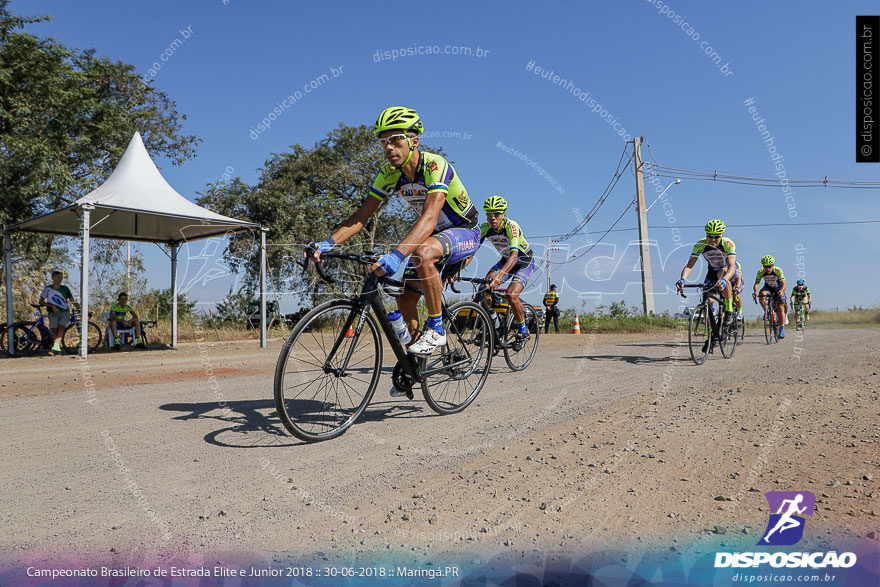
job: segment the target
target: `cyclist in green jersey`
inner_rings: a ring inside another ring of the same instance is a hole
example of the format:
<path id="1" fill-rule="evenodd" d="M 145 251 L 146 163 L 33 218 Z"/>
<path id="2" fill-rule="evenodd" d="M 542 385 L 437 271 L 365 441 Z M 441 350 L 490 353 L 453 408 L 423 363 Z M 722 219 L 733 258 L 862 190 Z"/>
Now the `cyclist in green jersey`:
<path id="1" fill-rule="evenodd" d="M 417 112 L 410 108 L 395 106 L 382 110 L 375 124 L 374 131 L 387 159 L 363 204 L 325 241 L 310 244 L 308 250 L 314 251 L 312 259 L 318 261 L 321 254 L 357 234 L 387 198 L 399 192 L 420 216 L 401 242 L 369 269 L 379 275 L 394 274 L 407 256 L 411 256 L 404 273 L 404 281 L 415 280 L 424 293 L 428 317 L 424 331 L 409 348 L 410 353 L 425 356 L 430 355 L 437 347 L 446 344 L 446 336 L 441 322 L 442 282 L 438 267 L 449 269 L 476 253 L 479 239 L 478 213 L 453 166 L 440 155 L 419 151 L 419 136 L 423 131 L 423 125 Z M 420 296 L 406 289 L 396 302 L 411 332 L 415 335 L 418 330 L 417 304 Z"/>
<path id="2" fill-rule="evenodd" d="M 725 302 L 726 317 L 724 326 L 729 327 L 735 322 L 735 314 L 733 310 L 732 291 L 731 281 L 736 272 L 736 247 L 732 240 L 723 236 L 726 229 L 724 222 L 718 219 L 712 219 L 705 226 L 706 237 L 695 244 L 689 259 L 682 271 L 680 279 L 676 283 L 676 287 L 679 292 L 683 292 L 683 285 L 690 274 L 700 255 L 704 256 L 709 266 L 704 282 L 706 286 L 715 286 L 720 290 Z"/>
<path id="3" fill-rule="evenodd" d="M 128 296 L 126 292 L 120 292 L 117 297 L 117 302 L 112 305 L 110 310 L 109 323 L 113 338 L 115 342 L 114 349 L 121 350 L 121 344 L 118 334 L 118 329 L 123 329 L 134 328 L 135 343 L 138 348 L 147 348 L 141 337 L 141 328 L 138 316 L 132 307 L 128 303 Z M 128 319 L 125 317 L 130 313 L 132 318 Z"/>
<path id="4" fill-rule="evenodd" d="M 523 341 L 530 339 L 525 323 L 524 312 L 520 296 L 521 292 L 527 284 L 535 268 L 533 252 L 518 223 L 506 216 L 507 202 L 502 196 L 494 195 L 485 200 L 484 207 L 488 221 L 480 226 L 480 245 L 488 238 L 502 257 L 489 271 L 485 278 L 490 281 L 489 287 L 493 289 L 498 287 L 509 278 L 512 279 L 505 292 L 509 306 L 513 312 L 519 339 Z M 490 293 L 486 291 L 487 303 L 490 299 Z"/>
<path id="5" fill-rule="evenodd" d="M 791 309 L 795 311 L 795 322 L 798 323 L 799 311 L 805 311 L 805 320 L 809 320 L 811 301 L 811 296 L 809 288 L 805 284 L 804 279 L 798 279 L 795 286 L 792 290 L 790 300 Z"/>
<path id="6" fill-rule="evenodd" d="M 786 308 L 786 284 L 782 269 L 775 266 L 775 258 L 771 255 L 765 255 L 761 260 L 762 267 L 757 273 L 753 289 L 753 299 L 759 299 L 762 309 L 766 309 L 767 303 L 767 297 L 771 297 L 777 309 L 777 318 L 779 326 L 779 339 L 785 338 L 784 327 L 787 321 Z M 769 294 L 759 296 L 759 285 L 763 278 L 764 284 L 760 290 L 761 294 Z"/>

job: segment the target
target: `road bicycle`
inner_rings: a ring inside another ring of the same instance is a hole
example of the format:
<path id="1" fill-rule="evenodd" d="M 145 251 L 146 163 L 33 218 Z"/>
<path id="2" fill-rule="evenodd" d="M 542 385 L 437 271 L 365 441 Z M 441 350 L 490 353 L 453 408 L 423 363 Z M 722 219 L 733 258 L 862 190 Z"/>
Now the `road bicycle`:
<path id="1" fill-rule="evenodd" d="M 15 345 L 15 354 L 19 356 L 26 356 L 34 353 L 39 349 L 51 349 L 54 342 L 54 337 L 48 326 L 48 315 L 43 312 L 43 307 L 36 304 L 30 304 L 36 311 L 33 316 L 37 320 L 27 321 L 18 321 L 13 324 L 13 338 Z M 61 346 L 64 352 L 71 354 L 79 352 L 81 337 L 81 324 L 75 311 L 70 309 L 70 321 L 62 337 Z M 90 320 L 88 324 L 88 352 L 93 352 L 100 346 L 102 335 L 100 327 L 94 322 Z M 7 333 L 7 327 L 3 326 L 3 331 L 0 335 L 0 350 L 8 354 Z M 89 312 L 89 318 L 93 313 Z"/>
<path id="2" fill-rule="evenodd" d="M 734 307 L 739 309 L 737 312 L 737 327 L 739 331 L 739 340 L 738 344 L 743 344 L 745 337 L 745 320 L 744 315 L 739 315 L 742 311 L 742 300 L 740 292 L 734 292 Z"/>
<path id="3" fill-rule="evenodd" d="M 777 319 L 777 301 L 776 296 L 772 296 L 768 293 L 761 293 L 760 296 L 753 296 L 755 299 L 755 303 L 758 303 L 757 297 L 764 297 L 767 299 L 763 317 L 763 322 L 765 338 L 767 344 L 779 343 L 779 327 Z"/>
<path id="4" fill-rule="evenodd" d="M 792 308 L 796 315 L 796 329 L 800 331 L 805 331 L 806 325 L 806 308 L 804 304 L 800 303 L 794 302 Z"/>
<path id="5" fill-rule="evenodd" d="M 727 329 L 724 324 L 727 313 L 724 304 L 724 299 L 715 285 L 707 286 L 703 284 L 683 284 L 683 288 L 699 288 L 701 295 L 701 301 L 689 311 L 688 341 L 691 358 L 698 365 L 703 365 L 717 344 L 720 348 L 723 356 L 728 359 L 732 358 L 738 343 L 740 330 L 738 326 Z M 717 304 L 718 311 L 713 311 L 713 303 Z M 684 293 L 680 293 L 682 297 L 686 297 Z"/>
<path id="6" fill-rule="evenodd" d="M 523 306 L 525 323 L 529 333 L 528 339 L 524 340 L 519 334 L 515 325 L 513 311 L 504 301 L 502 295 L 506 290 L 491 290 L 491 312 L 484 293 L 488 290 L 488 280 L 480 278 L 460 277 L 459 281 L 470 282 L 474 288 L 473 302 L 481 305 L 492 321 L 494 341 L 494 351 L 496 355 L 503 350 L 505 361 L 510 369 L 514 371 L 521 371 L 527 368 L 535 357 L 539 341 L 540 321 L 536 311 L 532 306 L 523 302 Z M 460 293 L 452 284 L 451 289 L 456 293 Z M 503 308 L 503 315 L 495 310 Z"/>
<path id="7" fill-rule="evenodd" d="M 413 386 L 420 386 L 426 402 L 437 413 L 443 415 L 461 412 L 473 402 L 485 384 L 494 354 L 492 328 L 489 317 L 480 305 L 467 301 L 442 306 L 442 319 L 448 342 L 426 357 L 408 354 L 393 328 L 383 302 L 382 293 L 397 297 L 405 290 L 422 293 L 416 288 L 386 276 L 380 277 L 370 271 L 364 276 L 361 292 L 349 299 L 336 299 L 317 306 L 300 319 L 287 339 L 279 355 L 274 377 L 274 396 L 277 413 L 285 428 L 297 438 L 309 442 L 328 440 L 343 434 L 363 414 L 377 387 L 382 369 L 382 332 L 397 361 L 391 376 L 394 386 L 413 399 Z M 329 283 L 337 281 L 323 263 L 334 258 L 369 266 L 378 260 L 378 254 L 358 254 L 330 251 L 322 254 L 315 267 L 321 279 Z"/>

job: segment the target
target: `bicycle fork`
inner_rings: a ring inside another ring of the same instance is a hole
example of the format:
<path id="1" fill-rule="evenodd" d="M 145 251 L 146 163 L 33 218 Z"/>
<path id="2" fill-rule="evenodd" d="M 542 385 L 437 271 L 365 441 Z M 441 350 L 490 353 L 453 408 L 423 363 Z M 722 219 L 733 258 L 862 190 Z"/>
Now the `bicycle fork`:
<path id="1" fill-rule="evenodd" d="M 346 370 L 354 350 L 360 337 L 369 307 L 360 303 L 356 308 L 351 311 L 347 317 L 345 322 L 331 349 L 327 355 L 323 368 L 324 372 L 328 374 L 332 374 L 337 377 L 343 377 L 347 376 Z M 358 320 L 356 328 L 353 329 L 353 333 L 351 337 L 351 343 L 348 347 L 345 358 L 343 359 L 341 367 L 335 369 L 332 365 L 332 361 L 343 342 L 348 336 L 348 332 L 352 330 L 352 326 L 356 316 Z"/>

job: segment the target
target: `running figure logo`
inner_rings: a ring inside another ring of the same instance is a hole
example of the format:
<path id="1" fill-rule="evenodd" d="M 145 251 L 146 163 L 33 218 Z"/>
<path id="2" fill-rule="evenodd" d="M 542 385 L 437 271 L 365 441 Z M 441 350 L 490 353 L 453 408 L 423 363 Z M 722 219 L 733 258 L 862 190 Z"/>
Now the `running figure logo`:
<path id="1" fill-rule="evenodd" d="M 815 497 L 813 493 L 805 491 L 775 491 L 764 493 L 769 505 L 770 513 L 769 521 L 763 537 L 756 545 L 788 546 L 796 544 L 802 537 L 805 524 L 805 516 L 812 516 L 815 504 Z"/>

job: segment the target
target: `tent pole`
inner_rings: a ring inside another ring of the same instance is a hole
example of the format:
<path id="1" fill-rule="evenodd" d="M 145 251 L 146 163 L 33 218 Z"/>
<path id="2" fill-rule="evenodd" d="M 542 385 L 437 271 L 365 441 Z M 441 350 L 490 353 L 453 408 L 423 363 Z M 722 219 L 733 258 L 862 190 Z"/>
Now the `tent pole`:
<path id="1" fill-rule="evenodd" d="M 7 329 L 6 336 L 8 351 L 11 357 L 15 355 L 15 344 L 8 341 L 14 341 L 13 327 L 12 329 L 13 317 L 12 276 L 12 262 L 11 258 L 12 248 L 10 233 L 4 232 L 3 239 L 5 276 Z"/>
<path id="2" fill-rule="evenodd" d="M 90 254 L 89 250 L 90 228 L 90 213 L 93 208 L 91 205 L 82 205 L 82 231 L 80 287 L 81 293 L 81 302 L 79 316 L 80 327 L 81 331 L 80 352 L 80 357 L 87 358 L 88 352 L 88 336 L 89 330 L 88 326 L 89 296 L 89 260 Z"/>
<path id="3" fill-rule="evenodd" d="M 267 230 L 261 227 L 260 262 L 260 348 L 266 348 L 267 344 L 266 313 L 266 278 L 267 266 L 266 243 L 266 236 Z M 280 308 L 276 308 L 276 313 L 280 312 Z"/>
<path id="4" fill-rule="evenodd" d="M 172 348 L 177 348 L 178 330 L 178 296 L 177 271 L 178 243 L 171 243 L 171 295 L 172 299 L 171 320 L 171 328 Z"/>

